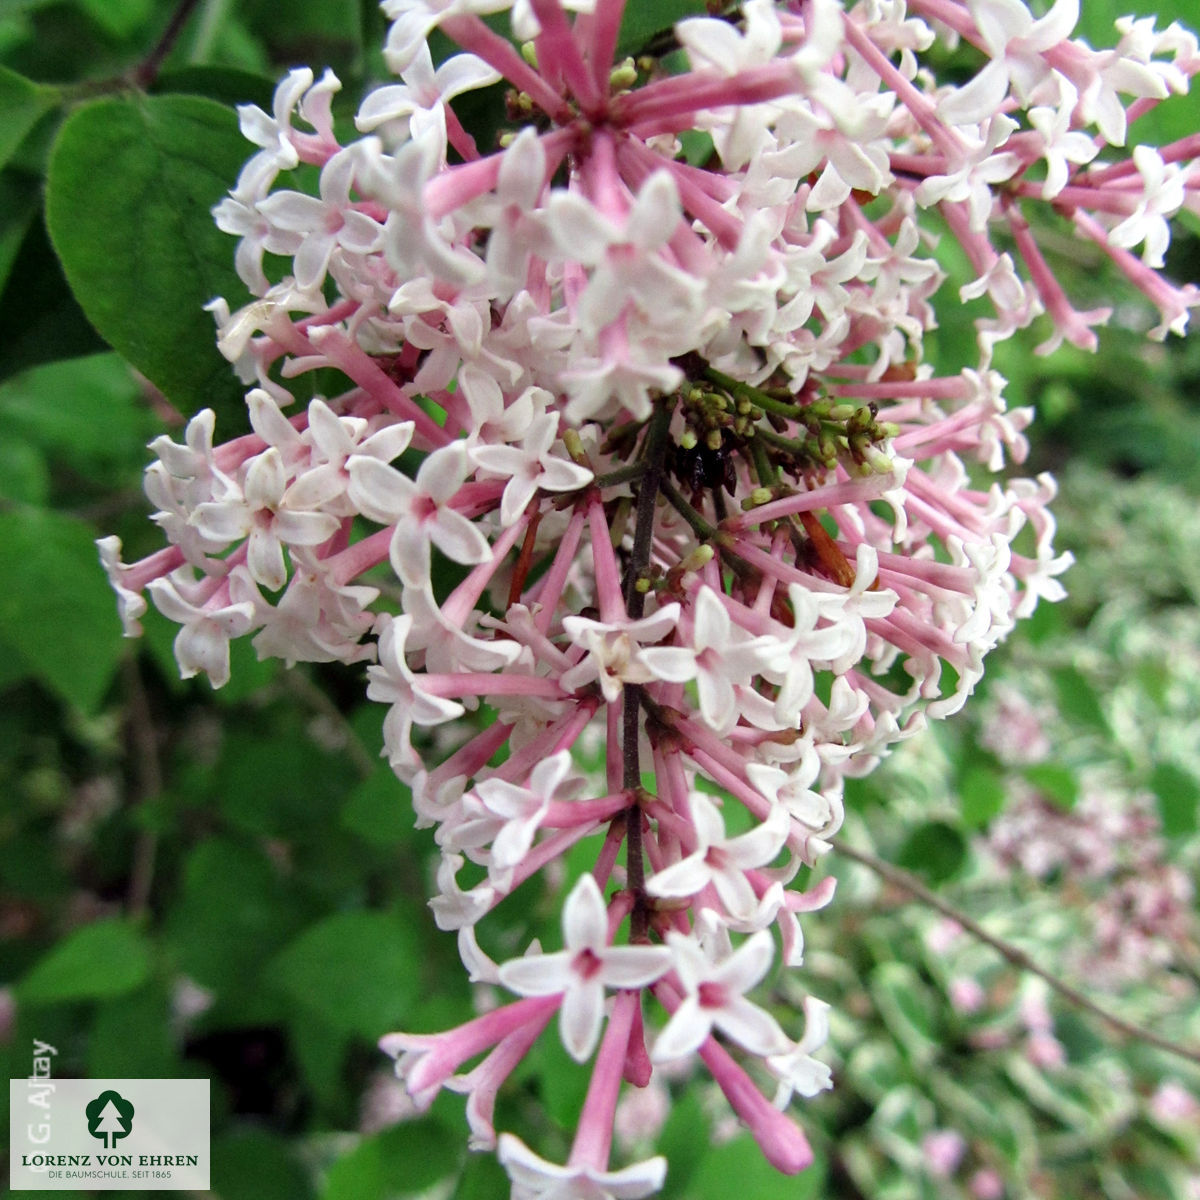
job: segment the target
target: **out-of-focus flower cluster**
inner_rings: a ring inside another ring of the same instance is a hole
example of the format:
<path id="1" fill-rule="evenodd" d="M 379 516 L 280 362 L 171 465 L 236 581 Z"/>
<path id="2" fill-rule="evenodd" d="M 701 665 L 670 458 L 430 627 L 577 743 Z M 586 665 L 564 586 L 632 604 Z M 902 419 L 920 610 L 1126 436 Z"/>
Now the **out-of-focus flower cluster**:
<path id="1" fill-rule="evenodd" d="M 1015 639 L 990 668 L 983 697 L 930 738 L 908 744 L 855 790 L 846 838 L 900 858 L 923 822 L 957 838 L 962 853 L 940 890 L 956 909 L 1118 1015 L 1184 1046 L 1200 1040 L 1200 927 L 1192 894 L 1200 853 L 1195 797 L 1200 765 L 1193 730 L 1200 697 L 1196 656 L 1200 633 L 1193 560 L 1183 551 L 1200 533 L 1189 492 L 1161 479 L 1124 480 L 1076 463 L 1063 473 L 1059 525 L 1079 553 L 1078 586 L 1033 640 Z M 970 1198 L 1140 1194 L 1190 1198 L 1200 1186 L 1200 1074 L 1193 1065 L 1117 1034 L 1059 1001 L 1041 979 L 1023 976 L 956 922 L 926 910 L 851 863 L 840 870 L 839 924 L 814 927 L 808 942 L 807 983 L 832 1002 L 830 1050 L 840 1086 L 811 1112 L 865 1196 L 910 1188 L 915 1177 L 936 1181 L 939 1195 Z M 864 1127 L 855 1114 L 873 1111 Z"/>
<path id="2" fill-rule="evenodd" d="M 799 1171 L 812 1155 L 786 1104 L 828 1086 L 829 1072 L 811 1056 L 825 1036 L 826 1008 L 811 997 L 799 1042 L 748 996 L 780 957 L 796 966 L 804 948 L 796 914 L 826 904 L 832 888 L 787 888 L 842 824 L 841 778 L 868 772 L 894 743 L 960 708 L 981 676 L 984 655 L 1042 598 L 1060 599 L 1049 479 L 977 482 L 1024 455 L 1028 409 L 1008 410 L 992 348 L 1044 314 L 1050 338 L 1090 349 L 1109 311 L 1076 312 L 1039 247 L 1038 224 L 1052 212 L 1105 252 L 1162 314 L 1155 336 L 1183 330 L 1200 294 L 1160 275 L 1171 216 L 1197 195 L 1190 162 L 1200 142 L 1126 149 L 1129 121 L 1187 83 L 1200 61 L 1190 33 L 1127 19 L 1110 51 L 1071 38 L 1077 7 L 1062 0 L 1038 20 L 1018 0 L 748 3 L 678 24 L 665 53 L 617 62 L 622 0 L 388 0 L 387 62 L 401 80 L 370 93 L 356 111 L 357 140 L 339 138 L 332 114 L 339 81 L 296 69 L 278 88 L 273 113 L 243 109 L 243 132 L 258 149 L 215 218 L 237 241 L 237 268 L 255 300 L 236 310 L 214 301 L 220 348 L 245 378 L 252 433 L 218 445 L 211 412 L 193 417 L 182 444 L 159 438 L 146 486 L 169 547 L 130 566 L 113 539 L 101 546 L 131 634 L 149 597 L 175 623 L 181 672 L 226 681 L 232 637 L 287 661 L 368 663 L 368 695 L 386 706 L 386 754 L 444 853 L 432 907 L 440 927 L 456 931 L 468 973 L 519 997 L 453 1032 L 388 1039 L 412 1098 L 425 1107 L 443 1087 L 466 1092 L 474 1146 L 497 1147 L 518 1195 L 647 1195 L 664 1178 L 661 1158 L 610 1170 L 613 1117 L 622 1079 L 644 1085 L 657 1064 L 697 1054 L 778 1168 Z M 569 1163 L 555 1166 L 492 1126 L 497 1089 L 555 1016 L 568 1053 L 595 1066 Z M 522 883 L 595 834 L 596 864 L 565 896 L 559 947 L 496 964 L 481 951 L 474 928 Z M 923 359 L 937 304 L 984 300 L 976 367 L 946 376 Z M 480 146 L 454 113 L 455 96 L 492 87 L 508 118 L 499 146 Z M 975 277 L 948 299 L 930 242 L 948 230 Z M 290 380 L 331 367 L 344 387 L 291 414 Z M 932 51 L 965 42 L 979 70 L 959 86 L 937 81 Z M 606 743 L 604 779 L 591 780 L 572 751 L 599 729 Z M 435 68 L 426 38 L 437 29 L 462 49 Z M 299 166 L 315 169 L 316 195 L 295 189 Z M 747 1069 L 747 1058 L 774 1082 L 774 1104 Z M 507 12 L 512 41 L 481 17 Z M 495 713 L 485 728 L 465 717 L 484 703 Z"/>

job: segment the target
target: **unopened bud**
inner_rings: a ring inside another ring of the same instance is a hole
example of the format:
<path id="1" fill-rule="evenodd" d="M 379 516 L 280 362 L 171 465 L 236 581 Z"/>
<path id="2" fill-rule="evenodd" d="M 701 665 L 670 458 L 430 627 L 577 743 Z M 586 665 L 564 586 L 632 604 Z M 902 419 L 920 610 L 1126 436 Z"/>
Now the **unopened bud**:
<path id="1" fill-rule="evenodd" d="M 863 457 L 867 465 L 871 467 L 873 471 L 879 474 L 889 473 L 893 470 L 894 464 L 891 458 L 873 445 L 868 445 L 863 452 Z"/>
<path id="2" fill-rule="evenodd" d="M 538 66 L 538 62 L 536 46 L 533 41 L 528 41 L 521 44 L 520 49 L 521 56 L 530 66 L 536 70 Z"/>
<path id="3" fill-rule="evenodd" d="M 698 440 L 695 432 L 691 429 L 685 429 L 679 439 L 679 445 L 685 450 L 691 450 L 695 448 Z"/>
<path id="4" fill-rule="evenodd" d="M 751 492 L 749 496 L 742 502 L 742 508 L 747 511 L 770 502 L 773 498 L 773 493 L 771 489 L 766 487 L 759 487 Z"/>
<path id="5" fill-rule="evenodd" d="M 577 430 L 569 428 L 563 433 L 562 440 L 569 455 L 574 462 L 591 470 L 592 466 L 581 438 Z"/>
<path id="6" fill-rule="evenodd" d="M 714 452 L 721 449 L 723 442 L 722 431 L 719 429 L 712 429 L 706 434 L 705 441 L 707 447 Z"/>
<path id="7" fill-rule="evenodd" d="M 712 546 L 706 543 L 692 550 L 678 565 L 678 571 L 683 572 L 696 572 L 712 561 L 715 556 L 715 552 Z"/>
<path id="8" fill-rule="evenodd" d="M 609 79 L 610 87 L 615 91 L 631 88 L 637 81 L 638 71 L 633 59 L 630 56 L 611 70 Z"/>

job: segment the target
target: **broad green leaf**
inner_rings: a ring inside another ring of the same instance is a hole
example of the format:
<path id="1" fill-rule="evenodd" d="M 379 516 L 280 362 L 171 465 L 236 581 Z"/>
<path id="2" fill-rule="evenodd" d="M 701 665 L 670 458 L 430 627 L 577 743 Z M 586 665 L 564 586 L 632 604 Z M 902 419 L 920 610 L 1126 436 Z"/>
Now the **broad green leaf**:
<path id="1" fill-rule="evenodd" d="M 1092 686 L 1083 674 L 1076 667 L 1063 667 L 1054 672 L 1054 682 L 1061 711 L 1070 718 L 1091 727 L 1095 731 L 1110 737 L 1108 721 Z"/>
<path id="2" fill-rule="evenodd" d="M 400 1026 L 419 993 L 422 958 L 418 939 L 411 925 L 394 915 L 376 912 L 344 912 L 328 917 L 296 938 L 267 966 L 267 977 L 302 1011 L 309 1011 L 334 1029 L 372 1039 Z"/>
<path id="3" fill-rule="evenodd" d="M 275 87 L 274 81 L 253 72 L 225 66 L 186 66 L 160 73 L 150 90 L 155 94 L 184 94 L 202 96 L 221 103 L 231 105 L 252 103 L 267 111 L 271 109 Z"/>
<path id="4" fill-rule="evenodd" d="M 691 1195 L 690 1182 L 703 1158 L 703 1148 L 709 1143 L 709 1117 L 695 1089 L 684 1088 L 672 1101 L 667 1120 L 660 1134 L 655 1140 L 656 1150 L 667 1158 L 669 1165 L 662 1193 L 663 1200 L 672 1200 Z"/>
<path id="5" fill-rule="evenodd" d="M 0 593 L 0 639 L 15 647 L 35 677 L 71 704 L 86 712 L 94 711 L 103 698 L 124 651 L 119 622 L 110 589 L 98 565 L 93 532 L 85 522 L 66 515 L 37 509 L 13 509 L 0 513 L 0 577 L 5 581 Z"/>
<path id="6" fill-rule="evenodd" d="M 124 918 L 110 918 L 77 928 L 46 954 L 18 984 L 17 993 L 21 1003 L 45 1004 L 109 998 L 123 995 L 142 985 L 150 970 L 150 945 L 142 933 Z"/>
<path id="7" fill-rule="evenodd" d="M 235 308 L 246 294 L 232 267 L 234 242 L 215 228 L 210 211 L 234 181 L 247 154 L 232 110 L 199 96 L 141 96 L 97 101 L 78 110 L 64 123 L 51 153 L 46 202 L 49 231 L 75 296 L 95 328 L 183 411 L 212 407 L 233 426 L 244 424 L 243 389 L 216 348 L 212 318 L 202 307 L 216 296 L 225 296 Z"/>
<path id="8" fill-rule="evenodd" d="M 749 1134 L 743 1134 L 732 1140 L 708 1149 L 691 1177 L 687 1195 L 698 1200 L 729 1200 L 730 1196 L 743 1200 L 778 1200 L 785 1196 L 790 1200 L 817 1200 L 824 1195 L 824 1165 L 817 1162 L 793 1178 L 784 1179 L 763 1155 L 761 1150 Z"/>
<path id="9" fill-rule="evenodd" d="M 71 291 L 49 239 L 41 213 L 36 213 L 24 233 L 9 267 L 7 282 L 0 295 L 0 380 L 31 366 L 55 360 L 91 354 L 107 348 L 84 314 Z"/>
<path id="10" fill-rule="evenodd" d="M 44 458 L 38 448 L 13 436 L 0 419 L 0 500 L 39 506 L 45 505 L 50 489 L 50 473 Z M 4 670 L 19 670 L 24 673 L 18 656 L 16 661 L 0 662 L 0 686 L 4 685 Z"/>
<path id="11" fill-rule="evenodd" d="M 6 164 L 41 116 L 58 102 L 55 89 L 36 83 L 5 67 L 0 65 L 0 111 L 3 115 L 0 125 L 0 168 Z"/>
<path id="12" fill-rule="evenodd" d="M 14 170 L 0 172 L 0 291 L 5 287 L 17 255 L 41 205 L 40 179 Z"/>
<path id="13" fill-rule="evenodd" d="M 968 767 L 963 773 L 958 785 L 963 823 L 970 829 L 978 829 L 984 827 L 1002 811 L 1006 800 L 1006 789 L 998 772 L 985 767 Z"/>
<path id="14" fill-rule="evenodd" d="M 910 1081 L 912 1074 L 906 1059 L 902 1057 L 893 1041 L 882 1037 L 860 1042 L 848 1056 L 842 1075 L 853 1087 L 877 1105 L 890 1090 Z"/>
<path id="15" fill-rule="evenodd" d="M 214 1140 L 212 1147 L 212 1192 L 223 1200 L 306 1200 L 314 1194 L 309 1175 L 295 1154 L 294 1146 L 283 1138 L 258 1128 L 248 1128 L 235 1131 Z"/>
<path id="16" fill-rule="evenodd" d="M 386 848 L 393 848 L 411 840 L 414 821 L 410 790 L 385 768 L 380 768 L 353 790 L 341 811 L 341 824 L 369 843 Z"/>
<path id="17" fill-rule="evenodd" d="M 108 1000 L 99 1008 L 88 1041 L 87 1075 L 97 1078 L 170 1078 L 180 1076 L 181 1066 L 171 1029 L 171 1000 L 166 986 L 157 980 L 135 993 Z"/>
<path id="18" fill-rule="evenodd" d="M 585 1100 L 588 1083 L 588 1073 L 580 1071 L 562 1044 L 557 1015 L 551 1021 L 526 1058 L 542 1107 L 550 1118 L 561 1128 L 571 1129 L 576 1126 Z"/>
<path id="19" fill-rule="evenodd" d="M 1023 771 L 1026 780 L 1058 807 L 1068 811 L 1073 808 L 1078 798 L 1078 782 L 1075 772 L 1068 766 L 1058 763 L 1034 764 Z"/>
<path id="20" fill-rule="evenodd" d="M 147 457 L 144 444 L 159 431 L 159 424 L 141 396 L 136 378 L 118 355 L 110 353 L 38 366 L 0 385 L 0 423 L 15 430 L 37 446 L 63 458 L 70 471 L 86 475 L 110 472 L 115 464 L 125 467 L 136 481 Z"/>
<path id="21" fill-rule="evenodd" d="M 457 1130 L 452 1131 L 431 1117 L 420 1121 L 406 1122 L 362 1140 L 357 1148 L 334 1163 L 330 1168 L 322 1194 L 322 1200 L 363 1200 L 368 1197 L 400 1197 L 428 1192 L 434 1185 L 456 1173 L 461 1157 L 462 1138 Z"/>
<path id="22" fill-rule="evenodd" d="M 251 834 L 295 840 L 308 836 L 325 839 L 336 812 L 336 801 L 346 790 L 348 773 L 346 760 L 326 751 L 305 738 L 302 721 L 296 719 L 274 730 L 275 736 L 264 736 L 264 730 L 255 726 L 231 731 L 213 778 L 213 792 L 219 799 L 220 809 L 230 823 Z"/>
<path id="23" fill-rule="evenodd" d="M 296 1014 L 288 1024 L 288 1034 L 291 1051 L 303 1075 L 306 1085 L 320 1109 L 332 1115 L 345 1108 L 348 1101 L 356 1108 L 361 1097 L 356 1093 L 351 1102 L 347 1096 L 346 1059 L 352 1040 L 349 1034 L 333 1030 L 306 1010 Z"/>
<path id="24" fill-rule="evenodd" d="M 145 26 L 155 9 L 155 0 L 76 0 L 77 4 L 107 33 L 117 39 L 125 39 Z"/>
<path id="25" fill-rule="evenodd" d="M 655 36 L 673 27 L 676 22 L 685 18 L 706 15 L 707 6 L 704 0 L 656 0 L 650 3 L 642 1 L 627 4 L 624 11 L 618 42 L 617 58 L 640 53 Z"/>
<path id="26" fill-rule="evenodd" d="M 937 884 L 951 878 L 961 870 L 966 860 L 966 844 L 961 833 L 945 821 L 926 822 L 912 831 L 902 845 L 897 855 L 898 865 L 921 875 L 928 881 Z"/>
<path id="27" fill-rule="evenodd" d="M 453 1200 L 494 1200 L 512 1189 L 507 1173 L 492 1154 L 471 1154 L 467 1159 L 453 1194 Z"/>
<path id="28" fill-rule="evenodd" d="M 924 1063 L 936 1055 L 939 1038 L 936 1003 L 913 969 L 900 962 L 885 962 L 878 965 L 872 973 L 869 985 L 870 992 L 885 1023 L 915 1063 Z"/>
<path id="29" fill-rule="evenodd" d="M 310 916 L 309 907 L 260 851 L 230 838 L 212 838 L 193 850 L 187 860 L 181 896 L 167 918 L 166 931 L 182 969 L 200 985 L 221 990 L 231 990 L 256 978 L 264 960 L 294 936 Z"/>
<path id="30" fill-rule="evenodd" d="M 1200 803 L 1200 782 L 1189 772 L 1177 765 L 1169 762 L 1162 762 L 1155 766 L 1150 779 L 1150 786 L 1158 800 L 1158 807 L 1164 833 L 1170 837 L 1184 836 L 1197 831 L 1197 816 Z"/>

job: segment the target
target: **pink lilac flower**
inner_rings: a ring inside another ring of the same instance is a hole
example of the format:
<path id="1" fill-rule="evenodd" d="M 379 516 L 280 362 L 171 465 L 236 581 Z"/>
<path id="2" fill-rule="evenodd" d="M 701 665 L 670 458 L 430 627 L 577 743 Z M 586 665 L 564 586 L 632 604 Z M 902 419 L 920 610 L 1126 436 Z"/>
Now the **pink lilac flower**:
<path id="1" fill-rule="evenodd" d="M 442 852 L 431 907 L 439 927 L 456 930 L 468 974 L 519 997 L 452 1031 L 384 1039 L 414 1103 L 426 1108 L 443 1086 L 465 1093 L 473 1146 L 498 1149 L 517 1196 L 643 1196 L 662 1184 L 663 1160 L 613 1168 L 609 1151 L 622 1082 L 645 1084 L 665 1056 L 695 1053 L 774 1165 L 797 1172 L 813 1158 L 799 1125 L 765 1097 L 744 1061 L 764 1060 L 783 1104 L 829 1085 L 818 1052 L 829 1023 L 814 997 L 800 1042 L 750 997 L 780 952 L 789 967 L 804 956 L 798 915 L 830 902 L 828 880 L 800 893 L 788 885 L 831 849 L 842 818 L 842 778 L 867 773 L 893 746 L 966 703 L 994 646 L 1041 601 L 1058 600 L 1069 557 L 1053 550 L 1052 480 L 986 479 L 1026 455 L 1030 409 L 1008 407 L 992 348 L 1028 324 L 1087 349 L 1110 310 L 1076 311 L 1043 248 L 1054 222 L 1096 245 L 1161 314 L 1154 337 L 1184 330 L 1200 293 L 1160 274 L 1172 214 L 1200 202 L 1196 139 L 1125 151 L 1130 123 L 1200 70 L 1195 40 L 1179 27 L 1124 21 L 1115 51 L 1071 38 L 1075 4 L 1059 0 L 1039 19 L 1019 0 L 911 0 L 910 4 L 750 0 L 724 19 L 696 17 L 676 26 L 681 56 L 615 64 L 624 0 L 386 0 L 388 66 L 400 75 L 358 105 L 358 138 L 340 141 L 330 115 L 338 80 L 297 69 L 279 86 L 271 115 L 247 105 L 241 125 L 256 151 L 215 218 L 238 242 L 234 260 L 253 301 L 213 300 L 219 347 L 249 385 L 251 432 L 216 445 L 211 412 L 193 418 L 181 446 L 159 438 L 145 484 L 168 548 L 128 566 L 111 538 L 100 549 L 131 635 L 149 599 L 177 624 L 180 670 L 224 684 L 234 636 L 286 661 L 367 662 L 367 696 L 384 704 L 385 755 Z M 569 1162 L 557 1166 L 494 1125 L 495 1095 L 556 1014 L 563 1044 L 593 1074 Z M 560 949 L 491 963 L 473 930 L 536 874 L 559 880 L 565 854 L 594 849 L 592 868 L 568 884 Z M 979 362 L 955 373 L 924 360 L 939 304 L 978 303 Z M 496 146 L 478 145 L 452 107 L 461 94 L 503 81 L 508 124 Z M 971 276 L 950 299 L 928 242 L 935 226 L 958 243 Z M 950 30 L 976 72 L 942 85 L 929 52 Z M 341 388 L 290 414 L 289 381 L 319 369 Z M 280 186 L 300 162 L 316 168 L 317 196 Z M 435 66 L 426 40 L 434 31 L 462 50 Z M 583 747 L 599 743 L 604 765 L 590 771 Z"/>
<path id="2" fill-rule="evenodd" d="M 931 1132 L 922 1139 L 921 1146 L 927 1167 L 934 1178 L 948 1178 L 955 1173 L 966 1151 L 966 1140 L 955 1130 L 944 1129 Z"/>

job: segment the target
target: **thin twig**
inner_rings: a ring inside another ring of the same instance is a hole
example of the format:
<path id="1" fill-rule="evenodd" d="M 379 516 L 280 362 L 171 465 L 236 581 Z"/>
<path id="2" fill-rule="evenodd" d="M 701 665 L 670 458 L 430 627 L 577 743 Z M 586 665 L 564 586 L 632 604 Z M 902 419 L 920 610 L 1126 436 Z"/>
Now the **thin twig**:
<path id="1" fill-rule="evenodd" d="M 596 487 L 603 488 L 633 481 L 641 477 L 646 472 L 646 464 L 640 460 L 603 474 L 596 476 L 593 482 Z"/>
<path id="2" fill-rule="evenodd" d="M 177 41 L 200 0 L 180 0 L 166 28 L 158 41 L 144 60 L 138 65 L 133 74 L 133 81 L 138 87 L 147 88 L 154 83 L 167 57 Z"/>
<path id="3" fill-rule="evenodd" d="M 677 488 L 668 481 L 664 480 L 661 485 L 662 493 L 676 510 L 688 523 L 697 537 L 702 541 L 712 538 L 718 531 L 716 526 L 711 523 L 691 505 Z"/>
<path id="4" fill-rule="evenodd" d="M 1200 1063 L 1200 1049 L 1179 1044 L 1118 1016 L 1097 1004 L 1084 994 L 1034 962 L 1024 951 L 990 933 L 976 921 L 933 892 L 912 874 L 885 861 L 868 852 L 839 841 L 834 846 L 836 852 L 868 868 L 883 878 L 957 923 L 980 941 L 989 946 L 1015 967 L 1038 977 L 1072 1005 L 1096 1017 L 1124 1035 L 1195 1063 Z"/>

